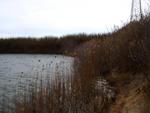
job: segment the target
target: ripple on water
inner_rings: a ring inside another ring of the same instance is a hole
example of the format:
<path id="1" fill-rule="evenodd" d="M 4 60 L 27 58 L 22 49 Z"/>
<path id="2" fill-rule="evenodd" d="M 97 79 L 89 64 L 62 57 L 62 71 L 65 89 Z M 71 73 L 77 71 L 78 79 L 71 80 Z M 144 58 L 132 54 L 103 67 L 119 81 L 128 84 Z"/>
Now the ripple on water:
<path id="1" fill-rule="evenodd" d="M 33 55 L 21 54 L 23 55 L 16 54 L 10 55 L 12 54 L 2 54 L 4 55 L 0 55 L 0 97 L 0 104 L 1 106 L 4 100 L 5 100 L 8 107 L 9 108 L 13 106 L 13 101 L 12 97 L 16 94 L 18 90 L 22 91 L 26 91 L 27 90 L 27 86 L 32 82 L 37 79 L 37 76 L 43 76 L 43 78 L 41 79 L 45 80 L 47 75 L 52 76 L 49 78 L 53 78 L 55 76 L 56 72 L 60 71 L 62 74 L 59 75 L 63 75 L 65 72 L 65 75 L 70 74 L 72 70 L 71 69 L 73 58 L 61 56 L 61 55 L 56 58 L 54 57 L 57 55 Z M 58 66 L 58 69 L 55 68 Z M 40 80 L 37 81 L 40 83 Z M 1 113 L 1 109 L 0 107 L 0 111 Z M 35 84 L 30 84 L 33 85 Z M 40 63 L 39 61 L 40 59 Z"/>

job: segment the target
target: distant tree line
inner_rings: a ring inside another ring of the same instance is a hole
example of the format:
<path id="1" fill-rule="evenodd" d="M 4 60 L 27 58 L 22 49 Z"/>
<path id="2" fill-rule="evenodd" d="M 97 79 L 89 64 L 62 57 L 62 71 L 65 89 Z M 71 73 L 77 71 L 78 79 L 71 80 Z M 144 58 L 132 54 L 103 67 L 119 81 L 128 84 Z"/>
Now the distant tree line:
<path id="1" fill-rule="evenodd" d="M 77 34 L 75 35 L 68 35 L 60 37 L 61 38 L 55 37 L 48 37 L 38 38 L 26 37 L 8 38 L 7 39 L 1 38 L 0 41 L 0 53 L 33 53 L 50 54 L 62 54 L 66 51 L 68 52 L 72 52 L 76 47 L 94 38 L 101 38 L 105 37 L 105 34 L 93 34 L 89 35 L 83 34 Z"/>

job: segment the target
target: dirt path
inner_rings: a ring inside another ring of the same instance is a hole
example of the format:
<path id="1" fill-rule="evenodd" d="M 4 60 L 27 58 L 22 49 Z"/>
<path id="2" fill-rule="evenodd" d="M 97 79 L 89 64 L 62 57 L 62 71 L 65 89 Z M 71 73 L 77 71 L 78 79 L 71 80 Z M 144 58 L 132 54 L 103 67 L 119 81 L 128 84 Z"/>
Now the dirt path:
<path id="1" fill-rule="evenodd" d="M 149 100 L 150 93 L 149 95 L 147 85 L 148 83 L 145 78 L 143 74 L 136 75 L 126 74 L 112 74 L 108 76 L 106 76 L 106 78 L 109 82 L 110 80 L 111 85 L 115 86 L 117 89 L 117 95 L 115 101 L 110 105 L 107 113 L 150 113 L 150 98 Z"/>

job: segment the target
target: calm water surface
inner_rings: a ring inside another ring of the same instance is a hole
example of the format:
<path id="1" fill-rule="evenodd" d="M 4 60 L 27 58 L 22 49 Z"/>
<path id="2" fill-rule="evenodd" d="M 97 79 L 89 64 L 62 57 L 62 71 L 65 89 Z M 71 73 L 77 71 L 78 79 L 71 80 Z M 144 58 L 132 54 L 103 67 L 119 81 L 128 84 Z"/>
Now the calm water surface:
<path id="1" fill-rule="evenodd" d="M 11 108 L 11 104 L 13 103 L 13 97 L 16 93 L 18 89 L 22 89 L 29 85 L 33 80 L 37 79 L 37 76 L 41 77 L 44 80 L 48 76 L 52 78 L 53 78 L 57 75 L 62 76 L 72 75 L 71 74 L 73 71 L 73 66 L 72 68 L 73 62 L 73 58 L 60 55 L 50 55 L 32 54 L 34 55 L 28 54 L 1 54 L 0 57 L 0 112 L 2 108 L 2 105 L 4 102 L 7 103 L 8 109 Z"/>

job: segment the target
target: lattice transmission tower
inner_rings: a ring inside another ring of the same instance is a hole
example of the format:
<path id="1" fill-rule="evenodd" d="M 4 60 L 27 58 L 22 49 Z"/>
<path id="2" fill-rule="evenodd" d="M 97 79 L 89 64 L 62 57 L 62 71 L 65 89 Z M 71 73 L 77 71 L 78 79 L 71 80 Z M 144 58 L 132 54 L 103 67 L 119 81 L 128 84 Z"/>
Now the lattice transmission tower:
<path id="1" fill-rule="evenodd" d="M 142 18 L 143 15 L 142 14 L 142 9 L 141 0 L 132 0 L 131 14 L 130 21 L 137 20 L 143 19 Z"/>

